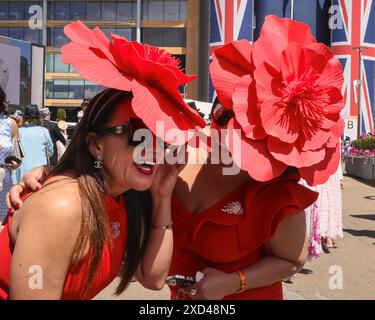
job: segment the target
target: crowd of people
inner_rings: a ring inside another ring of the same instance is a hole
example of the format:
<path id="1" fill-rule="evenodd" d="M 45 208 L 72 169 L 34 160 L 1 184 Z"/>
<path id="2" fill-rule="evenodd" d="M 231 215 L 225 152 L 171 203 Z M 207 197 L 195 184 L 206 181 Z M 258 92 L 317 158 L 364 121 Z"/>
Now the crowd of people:
<path id="1" fill-rule="evenodd" d="M 342 236 L 341 213 L 337 204 L 341 199 L 340 148 L 339 139 L 343 132 L 341 87 L 343 80 L 341 64 L 323 44 L 318 44 L 304 23 L 267 16 L 259 38 L 254 44 L 243 39 L 214 50 L 210 74 L 217 96 L 213 104 L 209 129 L 198 112 L 185 103 L 177 88 L 195 79 L 183 73 L 176 58 L 157 48 L 131 41 L 114 34 L 110 42 L 98 28 L 91 30 L 79 21 L 65 26 L 65 34 L 72 41 L 62 48 L 62 61 L 73 66 L 83 78 L 109 88 L 83 103 L 82 116 L 66 149 L 59 160 L 58 144 L 65 145 L 66 137 L 60 131 L 65 127 L 51 124 L 48 110 L 29 105 L 24 111 L 21 129 L 8 115 L 4 115 L 4 156 L 11 153 L 12 139 L 20 137 L 25 156 L 16 170 L 20 172 L 17 183 L 9 192 L 9 209 L 0 238 L 0 299 L 92 299 L 120 274 L 121 278 L 116 294 L 123 292 L 134 277 L 146 288 L 159 291 L 167 281 L 173 299 L 283 299 L 282 281 L 295 275 L 303 266 L 308 256 L 319 256 L 318 244 L 329 250 L 335 245 L 333 240 Z M 205 163 L 188 163 L 185 147 L 190 141 L 191 129 L 211 139 L 197 145 L 208 154 Z M 43 290 L 29 288 L 29 267 L 36 264 L 43 268 Z M 169 134 L 161 135 L 156 124 L 162 122 L 165 130 L 182 132 L 182 142 L 176 149 Z M 160 164 L 156 159 L 160 155 L 176 155 L 177 162 Z M 138 129 L 150 132 L 152 139 L 137 140 Z M 224 174 L 230 165 L 238 167 L 238 174 Z M 230 163 L 224 162 L 223 155 L 227 151 L 231 153 Z M 220 150 L 220 161 L 216 164 L 213 150 Z M 214 133 L 226 131 L 231 139 Z M 4 203 L 10 184 L 2 193 Z M 47 129 L 42 126 L 41 118 L 46 118 Z"/>
<path id="2" fill-rule="evenodd" d="M 49 108 L 40 108 L 34 104 L 28 105 L 23 108 L 23 111 L 17 110 L 12 114 L 8 112 L 6 96 L 4 90 L 0 87 L 0 160 L 1 174 L 0 176 L 2 189 L 0 193 L 0 221 L 5 220 L 7 211 L 5 198 L 11 187 L 21 181 L 23 175 L 36 167 L 46 165 L 56 165 L 66 150 L 68 139 L 68 123 L 64 120 L 51 121 L 51 114 Z M 82 110 L 85 109 L 89 100 L 85 98 L 82 103 Z M 19 158 L 18 160 L 10 157 L 15 155 Z M 8 162 L 10 158 L 13 162 Z"/>

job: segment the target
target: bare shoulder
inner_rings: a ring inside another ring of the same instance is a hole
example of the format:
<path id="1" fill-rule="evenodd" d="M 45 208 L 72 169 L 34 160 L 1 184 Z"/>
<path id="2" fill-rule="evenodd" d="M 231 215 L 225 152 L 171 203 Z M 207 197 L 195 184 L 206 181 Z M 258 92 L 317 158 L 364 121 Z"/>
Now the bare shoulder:
<path id="1" fill-rule="evenodd" d="M 73 232 L 79 230 L 81 221 L 82 209 L 81 200 L 78 183 L 75 179 L 67 176 L 59 176 L 49 179 L 41 190 L 29 196 L 25 201 L 21 209 L 17 211 L 13 218 L 12 231 L 18 234 L 18 228 L 25 225 L 32 225 L 36 227 L 48 230 L 48 232 L 57 232 L 66 231 Z"/>

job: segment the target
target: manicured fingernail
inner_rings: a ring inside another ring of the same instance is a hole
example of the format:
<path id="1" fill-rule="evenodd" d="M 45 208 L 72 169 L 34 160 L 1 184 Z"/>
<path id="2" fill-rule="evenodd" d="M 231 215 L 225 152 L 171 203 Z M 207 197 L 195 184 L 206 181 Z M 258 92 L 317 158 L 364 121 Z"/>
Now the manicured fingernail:
<path id="1" fill-rule="evenodd" d="M 14 211 L 14 209 L 13 208 L 9 208 L 8 213 L 8 214 L 12 214 Z"/>
<path id="2" fill-rule="evenodd" d="M 20 209 L 21 208 L 21 204 L 19 203 L 16 204 L 16 209 Z"/>
<path id="3" fill-rule="evenodd" d="M 38 191 L 42 188 L 39 186 L 35 188 L 36 190 L 37 191 Z"/>

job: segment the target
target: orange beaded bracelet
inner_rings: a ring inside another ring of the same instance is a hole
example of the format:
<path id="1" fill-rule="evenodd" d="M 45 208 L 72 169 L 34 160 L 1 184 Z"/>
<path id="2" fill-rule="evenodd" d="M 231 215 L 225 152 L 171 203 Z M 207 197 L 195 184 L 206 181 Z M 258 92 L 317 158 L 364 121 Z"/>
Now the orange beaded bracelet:
<path id="1" fill-rule="evenodd" d="M 238 274 L 240 278 L 241 281 L 241 285 L 240 289 L 235 293 L 240 293 L 244 291 L 245 291 L 246 283 L 246 278 L 245 274 L 241 271 L 237 271 Z"/>

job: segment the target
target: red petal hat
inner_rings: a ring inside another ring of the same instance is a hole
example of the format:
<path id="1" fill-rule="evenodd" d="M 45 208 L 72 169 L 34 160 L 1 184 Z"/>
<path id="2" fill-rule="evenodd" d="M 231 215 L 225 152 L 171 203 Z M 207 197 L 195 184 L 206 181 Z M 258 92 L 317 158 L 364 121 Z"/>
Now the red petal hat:
<path id="1" fill-rule="evenodd" d="M 343 82 L 343 74 L 341 64 L 324 44 L 318 43 L 312 35 L 308 25 L 290 19 L 267 15 L 258 40 L 252 46 L 247 40 L 235 41 L 215 50 L 210 68 L 211 77 L 219 99 L 225 108 L 232 109 L 235 115 L 228 125 L 228 131 L 240 130 L 242 142 L 241 155 L 233 156 L 234 160 L 256 180 L 266 181 L 281 175 L 288 166 L 297 168 L 301 176 L 310 185 L 323 184 L 337 169 L 340 157 L 340 137 L 343 133 L 344 123 L 339 114 L 344 105 L 341 90 Z M 233 144 L 228 142 L 229 150 L 235 155 Z"/>
<path id="2" fill-rule="evenodd" d="M 71 42 L 62 47 L 62 61 L 73 66 L 83 78 L 106 87 L 131 92 L 133 96 L 131 106 L 137 117 L 141 118 L 153 133 L 157 135 L 156 124 L 157 120 L 163 122 L 165 132 L 171 129 L 179 129 L 185 132 L 190 129 L 195 129 L 196 126 L 205 127 L 205 122 L 196 112 L 185 103 L 177 87 L 195 79 L 195 76 L 187 76 L 181 71 L 178 60 L 165 51 L 153 46 L 140 44 L 134 41 L 128 41 L 123 37 L 111 33 L 111 42 L 98 27 L 92 30 L 85 26 L 80 20 L 65 26 L 64 31 Z"/>

